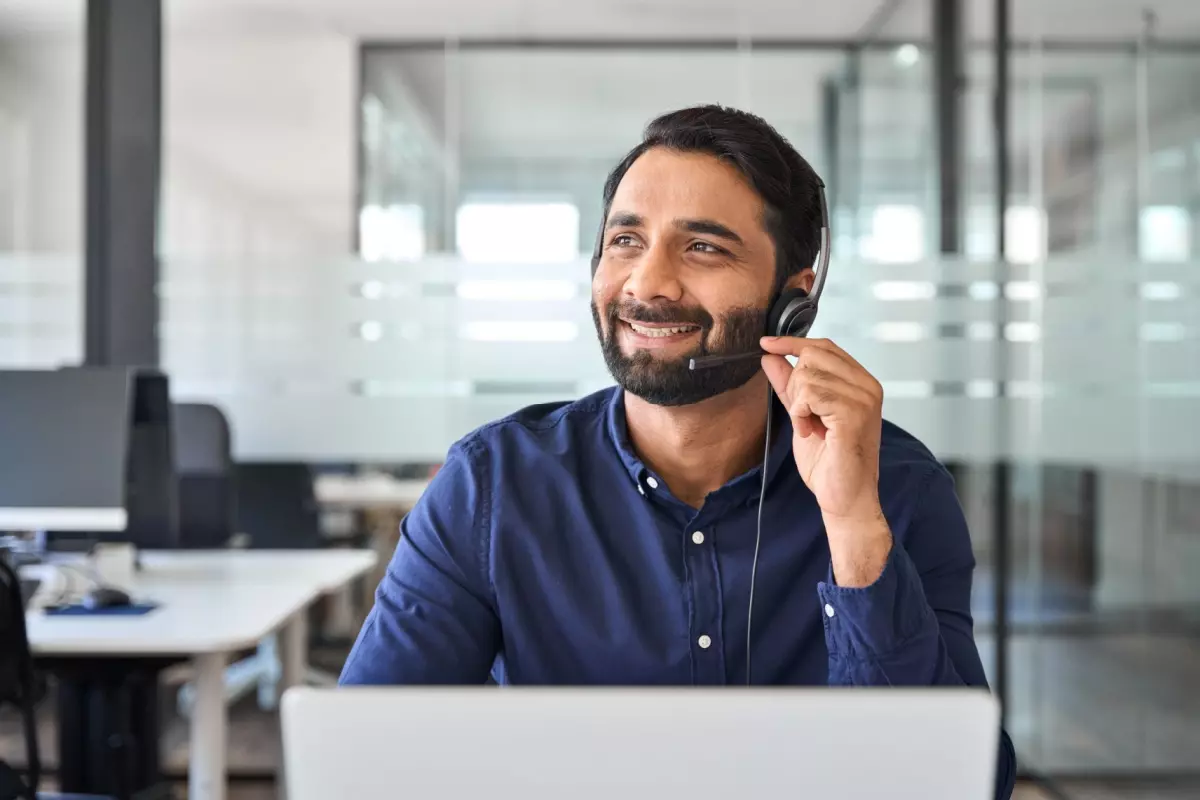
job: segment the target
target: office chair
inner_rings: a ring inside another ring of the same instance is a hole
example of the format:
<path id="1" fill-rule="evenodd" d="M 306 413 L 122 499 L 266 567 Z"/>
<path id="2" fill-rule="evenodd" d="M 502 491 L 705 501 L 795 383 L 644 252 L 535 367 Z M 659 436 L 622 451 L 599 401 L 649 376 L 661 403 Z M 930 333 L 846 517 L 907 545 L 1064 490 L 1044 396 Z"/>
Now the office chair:
<path id="1" fill-rule="evenodd" d="M 20 582 L 14 569 L 9 565 L 4 551 L 0 551 L 0 709 L 9 704 L 14 705 L 21 715 L 25 740 L 28 783 L 14 769 L 0 760 L 0 800 L 33 799 L 40 780 L 41 768 L 36 735 L 35 704 L 39 691 L 35 680 L 32 657 L 25 627 L 25 614 Z"/>
<path id="2" fill-rule="evenodd" d="M 238 463 L 234 469 L 236 480 L 236 534 L 249 549 L 318 549 L 326 544 L 320 526 L 320 509 L 315 497 L 312 470 L 307 464 L 283 462 L 269 463 Z M 278 701 L 278 685 L 282 677 L 277 638 L 273 635 L 260 642 L 255 655 L 231 664 L 225 671 L 226 698 L 229 703 L 235 702 L 252 689 L 257 689 L 259 707 L 263 710 L 275 709 Z M 180 690 L 179 711 L 188 715 L 194 698 L 194 689 L 189 683 Z M 310 668 L 306 682 L 323 685 L 335 683 L 336 678 Z"/>
<path id="3" fill-rule="evenodd" d="M 237 487 L 239 500 L 237 508 L 237 530 L 248 537 L 247 546 L 253 549 L 316 549 L 325 546 L 320 523 L 320 510 L 314 493 L 314 475 L 308 464 L 279 462 L 275 463 L 239 463 L 236 468 Z"/>
<path id="4" fill-rule="evenodd" d="M 214 549 L 228 546 L 236 533 L 237 507 L 230 427 L 222 411 L 213 405 L 181 403 L 174 405 L 172 417 L 176 470 L 178 478 L 179 546 L 186 549 Z"/>

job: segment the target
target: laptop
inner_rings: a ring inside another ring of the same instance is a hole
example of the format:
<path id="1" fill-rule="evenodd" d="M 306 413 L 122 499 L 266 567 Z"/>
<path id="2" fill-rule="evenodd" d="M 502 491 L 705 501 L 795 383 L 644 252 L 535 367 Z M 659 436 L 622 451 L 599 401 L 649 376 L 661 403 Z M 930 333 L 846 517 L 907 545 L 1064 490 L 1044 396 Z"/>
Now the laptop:
<path id="1" fill-rule="evenodd" d="M 680 688 L 321 688 L 295 687 L 282 700 L 285 777 L 290 800 L 327 800 L 331 798 L 518 798 L 525 800 L 636 800 L 827 797 L 902 800 L 983 800 L 992 798 L 1000 725 L 998 704 L 987 692 L 972 689 Z"/>

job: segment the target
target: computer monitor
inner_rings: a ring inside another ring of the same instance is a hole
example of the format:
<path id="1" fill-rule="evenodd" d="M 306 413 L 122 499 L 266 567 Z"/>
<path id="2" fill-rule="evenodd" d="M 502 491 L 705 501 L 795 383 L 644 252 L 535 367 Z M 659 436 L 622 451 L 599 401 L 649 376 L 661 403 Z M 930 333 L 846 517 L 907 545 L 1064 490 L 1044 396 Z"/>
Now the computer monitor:
<path id="1" fill-rule="evenodd" d="M 124 532 L 128 522 L 125 499 L 126 470 L 129 435 L 130 381 L 125 371 L 47 370 L 43 371 L 0 371 L 0 468 L 0 531 L 55 531 Z"/>
<path id="2" fill-rule="evenodd" d="M 128 541 L 142 547 L 175 547 L 178 539 L 175 475 L 171 444 L 169 387 L 166 376 L 156 371 L 118 367 L 76 367 L 50 371 L 0 371 L 0 497 L 0 531 L 46 531 L 54 541 Z"/>

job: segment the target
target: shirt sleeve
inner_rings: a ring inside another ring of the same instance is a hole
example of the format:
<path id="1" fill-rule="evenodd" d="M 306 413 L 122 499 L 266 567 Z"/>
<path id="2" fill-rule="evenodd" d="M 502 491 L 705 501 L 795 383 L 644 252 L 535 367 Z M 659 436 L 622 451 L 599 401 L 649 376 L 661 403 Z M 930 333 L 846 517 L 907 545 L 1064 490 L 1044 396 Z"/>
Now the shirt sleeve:
<path id="1" fill-rule="evenodd" d="M 457 443 L 411 513 L 402 522 L 400 539 L 368 615 L 340 676 L 339 684 L 481 684 L 486 681 L 499 647 L 500 629 L 495 612 L 488 567 L 489 525 L 487 514 L 489 485 L 484 467 L 474 465 L 472 444 Z"/>
<path id="2" fill-rule="evenodd" d="M 937 468 L 929 476 L 905 536 L 897 536 L 885 566 L 876 582 L 864 588 L 838 587 L 830 570 L 827 581 L 817 584 L 829 658 L 829 684 L 847 686 L 988 686 L 974 637 L 970 605 L 972 576 L 975 565 L 967 525 L 949 474 Z M 1010 798 L 1015 781 L 1015 756 L 1009 736 L 1002 730 L 996 780 L 996 798 Z"/>

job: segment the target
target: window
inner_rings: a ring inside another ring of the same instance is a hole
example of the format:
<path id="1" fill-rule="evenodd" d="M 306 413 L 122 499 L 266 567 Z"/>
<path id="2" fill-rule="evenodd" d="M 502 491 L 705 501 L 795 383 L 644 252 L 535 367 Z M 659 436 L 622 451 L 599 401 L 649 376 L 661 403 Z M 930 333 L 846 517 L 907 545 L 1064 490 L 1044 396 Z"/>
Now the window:
<path id="1" fill-rule="evenodd" d="M 1046 219 L 1044 211 L 1034 206 L 1013 206 L 1006 209 L 1005 214 L 1006 247 L 1008 259 L 1011 263 L 1035 264 L 1046 256 Z"/>
<path id="2" fill-rule="evenodd" d="M 1031 205 L 1011 205 L 1005 212 L 1006 247 L 1008 260 L 1013 263 L 1024 264 L 1037 263 L 1046 257 L 1046 214 L 1042 209 Z M 965 252 L 968 259 L 975 261 L 989 261 L 996 258 L 995 213 L 994 207 L 978 205 L 968 209 L 965 245 Z"/>
<path id="3" fill-rule="evenodd" d="M 424 215 L 422 206 L 414 204 L 394 204 L 389 206 L 365 205 L 360 213 L 360 255 L 367 262 L 390 261 L 408 261 L 421 259 L 425 251 Z"/>
<path id="4" fill-rule="evenodd" d="M 880 205 L 873 210 L 868 234 L 861 241 L 861 253 L 863 258 L 882 263 L 910 263 L 920 261 L 925 255 L 925 238 L 924 215 L 919 207 L 911 205 Z"/>
<path id="5" fill-rule="evenodd" d="M 1191 221 L 1185 208 L 1179 206 L 1163 205 L 1143 208 L 1140 216 L 1138 248 L 1140 260 L 1150 262 L 1186 262 L 1190 257 Z"/>
<path id="6" fill-rule="evenodd" d="M 456 223 L 456 248 L 464 260 L 473 262 L 540 263 L 571 261 L 579 257 L 579 210 L 574 204 L 563 202 L 532 203 L 472 202 L 459 206 Z"/>

